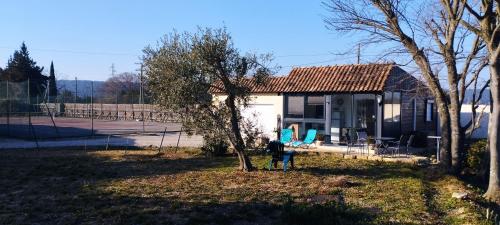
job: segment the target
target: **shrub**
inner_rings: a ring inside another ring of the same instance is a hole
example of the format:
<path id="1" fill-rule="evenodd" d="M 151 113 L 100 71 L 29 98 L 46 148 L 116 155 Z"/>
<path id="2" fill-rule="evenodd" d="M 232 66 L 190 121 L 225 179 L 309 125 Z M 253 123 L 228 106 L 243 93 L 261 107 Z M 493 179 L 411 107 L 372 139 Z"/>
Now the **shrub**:
<path id="1" fill-rule="evenodd" d="M 317 134 L 316 139 L 318 141 L 324 141 L 324 135 L 322 134 Z"/>
<path id="2" fill-rule="evenodd" d="M 225 155 L 228 151 L 228 146 L 229 146 L 226 140 L 219 138 L 209 138 L 205 137 L 205 141 L 204 146 L 201 147 L 202 152 L 203 152 L 208 155 L 213 156 L 221 156 Z"/>
<path id="3" fill-rule="evenodd" d="M 427 133 L 418 131 L 414 131 L 408 134 L 410 135 L 414 135 L 414 138 L 411 147 L 420 148 L 425 148 L 428 146 L 428 142 Z"/>
<path id="4" fill-rule="evenodd" d="M 255 112 L 247 118 L 243 118 L 240 124 L 241 126 L 242 131 L 245 144 L 245 147 L 249 150 L 258 150 L 264 148 L 270 142 L 270 138 L 264 134 L 258 118 Z"/>
<path id="5" fill-rule="evenodd" d="M 469 173 L 481 176 L 485 176 L 488 170 L 489 166 L 488 144 L 486 139 L 482 139 L 474 142 L 466 149 L 465 166 Z"/>

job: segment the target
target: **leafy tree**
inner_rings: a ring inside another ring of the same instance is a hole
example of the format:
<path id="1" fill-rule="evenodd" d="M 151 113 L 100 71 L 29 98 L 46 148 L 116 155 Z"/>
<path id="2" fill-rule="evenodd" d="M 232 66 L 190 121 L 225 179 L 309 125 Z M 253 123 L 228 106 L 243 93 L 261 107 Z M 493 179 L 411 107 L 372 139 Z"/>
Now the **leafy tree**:
<path id="1" fill-rule="evenodd" d="M 49 97 L 56 97 L 58 95 L 57 90 L 56 80 L 55 75 L 53 62 L 52 61 L 50 67 L 49 82 Z"/>
<path id="2" fill-rule="evenodd" d="M 29 56 L 29 52 L 24 42 L 23 42 L 21 46 L 20 50 L 16 50 L 13 55 L 8 61 L 7 67 L 5 69 L 2 76 L 2 80 L 8 80 L 12 82 L 19 82 L 30 81 L 30 94 L 32 97 L 37 96 L 42 96 L 45 90 L 48 78 L 46 76 L 42 75 L 43 67 L 39 67 L 33 59 Z"/>
<path id="3" fill-rule="evenodd" d="M 246 145 L 243 136 L 241 109 L 246 106 L 249 100 L 249 89 L 245 81 L 250 78 L 254 79 L 257 84 L 263 83 L 272 71 L 264 63 L 270 60 L 269 55 L 257 56 L 253 54 L 241 55 L 238 49 L 234 47 L 232 40 L 226 29 L 220 29 L 200 28 L 197 33 L 187 33 L 179 34 L 174 32 L 162 39 L 158 47 L 147 47 L 144 51 L 144 64 L 146 68 L 146 76 L 149 88 L 155 102 L 165 109 L 178 113 L 184 127 L 193 132 L 204 135 L 205 139 L 223 137 L 230 142 L 238 155 L 239 163 L 239 170 L 248 171 L 252 170 L 252 165 L 245 152 Z M 215 90 L 224 93 L 224 97 L 214 98 L 210 92 Z"/>
<path id="4" fill-rule="evenodd" d="M 81 102 L 81 99 L 78 95 L 75 102 L 75 97 L 74 92 L 71 91 L 67 89 L 63 89 L 59 90 L 59 98 L 60 98 L 62 102 L 67 102 L 71 103 L 76 102 L 74 103 Z"/>

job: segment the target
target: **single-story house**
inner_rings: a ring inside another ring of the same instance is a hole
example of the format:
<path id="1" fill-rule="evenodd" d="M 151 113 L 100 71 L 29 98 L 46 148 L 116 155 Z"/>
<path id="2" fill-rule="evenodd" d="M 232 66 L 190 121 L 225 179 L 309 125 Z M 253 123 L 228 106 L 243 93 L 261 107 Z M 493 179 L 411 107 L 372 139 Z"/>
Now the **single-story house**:
<path id="1" fill-rule="evenodd" d="M 263 84 L 257 84 L 251 78 L 246 81 L 251 90 L 251 103 L 243 112 L 243 117 L 258 116 L 256 120 L 266 136 L 272 139 L 277 138 L 277 130 L 284 128 L 293 128 L 298 139 L 302 138 L 309 129 L 318 129 L 319 138 L 324 137 L 324 142 L 343 142 L 347 133 L 359 130 L 365 130 L 370 137 L 397 137 L 401 134 L 416 131 L 426 132 L 430 135 L 436 134 L 437 120 L 437 113 L 436 108 L 426 86 L 414 77 L 396 65 L 392 64 L 357 64 L 355 65 L 342 65 L 293 68 L 288 76 L 278 76 L 272 77 Z M 214 92 L 215 98 L 225 98 L 223 94 Z"/>

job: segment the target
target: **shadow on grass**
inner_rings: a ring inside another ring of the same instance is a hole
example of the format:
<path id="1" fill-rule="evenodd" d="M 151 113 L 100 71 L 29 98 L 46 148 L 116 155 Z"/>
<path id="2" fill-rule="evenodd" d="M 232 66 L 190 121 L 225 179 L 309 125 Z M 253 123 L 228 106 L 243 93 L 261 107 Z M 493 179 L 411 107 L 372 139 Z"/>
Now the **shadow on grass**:
<path id="1" fill-rule="evenodd" d="M 26 179 L 41 179 L 45 177 L 59 177 L 100 180 L 101 179 L 111 179 L 143 176 L 176 174 L 177 173 L 199 171 L 209 169 L 218 169 L 237 166 L 234 158 L 223 158 L 215 160 L 208 160 L 200 156 L 196 156 L 187 158 L 166 158 L 159 155 L 133 154 L 134 150 L 129 152 L 132 154 L 124 156 L 119 159 L 114 159 L 109 156 L 94 156 L 81 151 L 75 151 L 66 155 L 64 154 L 54 154 L 54 151 L 49 150 L 40 152 L 32 150 L 28 151 L 17 150 L 15 154 L 2 154 L 0 158 L 0 168 L 2 168 L 0 174 L 3 178 L 13 178 L 17 180 L 23 177 Z M 18 177 L 10 177 L 15 174 Z"/>
<path id="2" fill-rule="evenodd" d="M 319 224 L 376 224 L 371 222 L 372 217 L 366 209 L 343 205 L 332 202 L 321 205 L 310 205 L 290 203 L 277 204 L 262 202 L 185 202 L 163 197 L 141 197 L 108 195 L 103 193 L 86 193 L 75 199 L 58 199 L 58 207 L 42 207 L 43 203 L 36 203 L 24 206 L 22 214 L 6 209 L 0 217 L 0 223 L 5 224 L 25 223 L 50 224 Z"/>
<path id="3" fill-rule="evenodd" d="M 256 200 L 243 200 L 227 201 L 212 196 L 208 198 L 187 198 L 181 201 L 176 195 L 168 196 L 174 192 L 182 192 L 182 189 L 163 191 L 165 195 L 142 191 L 138 196 L 132 196 L 126 191 L 121 193 L 120 188 L 129 188 L 126 184 L 122 186 L 107 185 L 104 189 L 94 185 L 101 181 L 108 183 L 121 179 L 174 174 L 207 170 L 235 170 L 238 161 L 230 156 L 209 160 L 203 157 L 191 155 L 183 158 L 170 158 L 163 155 L 145 154 L 138 154 L 133 151 L 123 157 L 115 158 L 111 155 L 96 155 L 73 151 L 60 152 L 48 151 L 16 151 L 14 152 L 0 152 L 0 203 L 0 224 L 79 224 L 83 223 L 98 224 L 275 224 L 376 224 L 372 220 L 374 216 L 369 209 L 330 203 L 314 205 L 287 201 L 267 202 Z M 355 163 L 349 162 L 345 164 L 333 164 L 303 167 L 292 171 L 309 173 L 320 176 L 329 175 L 341 175 L 362 176 L 374 179 L 382 179 L 394 177 L 419 177 L 418 171 L 412 167 L 401 166 L 385 163 Z M 258 156 L 254 162 L 263 163 L 267 158 Z M 161 188 L 161 186 L 150 185 L 154 188 Z M 197 177 L 192 182 L 200 182 Z M 142 184 L 135 188 L 145 188 Z M 202 196 L 207 193 L 195 193 Z"/>
<path id="4" fill-rule="evenodd" d="M 210 160 L 200 157 L 177 158 L 171 159 L 159 156 L 131 153 L 118 159 L 105 155 L 97 156 L 75 151 L 63 152 L 43 151 L 0 152 L 0 224 L 203 224 L 306 224 L 310 223 L 321 224 L 366 224 L 370 216 L 363 209 L 332 203 L 317 205 L 306 205 L 285 200 L 273 203 L 256 200 L 244 201 L 224 201 L 216 198 L 183 200 L 175 196 L 155 195 L 151 193 L 141 192 L 145 195 L 134 196 L 118 191 L 99 188 L 95 185 L 100 181 L 111 182 L 124 178 L 163 175 L 212 169 L 216 170 L 228 168 L 232 169 L 236 166 L 237 160 L 227 157 Z M 109 188 L 128 188 L 125 186 L 111 186 Z"/>
<path id="5" fill-rule="evenodd" d="M 296 170 L 303 172 L 321 176 L 330 175 L 344 175 L 362 177 L 368 179 L 378 180 L 396 178 L 410 178 L 423 179 L 422 170 L 416 166 L 399 163 L 373 162 L 364 162 L 362 163 L 352 163 L 348 165 L 344 164 L 325 166 L 309 167 L 300 167 Z M 435 179 L 439 179 L 436 176 Z"/>

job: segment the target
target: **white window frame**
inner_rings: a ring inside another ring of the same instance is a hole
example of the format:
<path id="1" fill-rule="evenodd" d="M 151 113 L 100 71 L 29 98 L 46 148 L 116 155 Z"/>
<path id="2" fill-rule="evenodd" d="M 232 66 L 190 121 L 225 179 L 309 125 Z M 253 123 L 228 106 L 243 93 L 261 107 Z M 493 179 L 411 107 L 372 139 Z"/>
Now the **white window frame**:
<path id="1" fill-rule="evenodd" d="M 433 112 L 434 104 L 434 100 L 427 100 L 426 105 L 425 120 L 426 122 L 430 122 L 433 121 Z"/>

